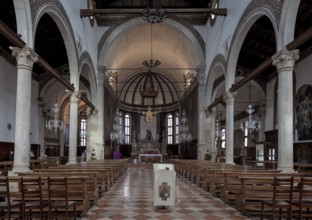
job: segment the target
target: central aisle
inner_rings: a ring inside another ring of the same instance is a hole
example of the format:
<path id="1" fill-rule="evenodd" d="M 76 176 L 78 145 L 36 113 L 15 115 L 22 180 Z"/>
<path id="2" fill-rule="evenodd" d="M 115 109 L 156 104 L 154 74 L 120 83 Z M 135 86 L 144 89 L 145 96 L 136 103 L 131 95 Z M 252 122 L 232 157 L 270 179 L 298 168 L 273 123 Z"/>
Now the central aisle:
<path id="1" fill-rule="evenodd" d="M 141 165 L 129 165 L 128 171 L 114 185 L 97 203 L 95 206 L 90 209 L 86 216 L 83 217 L 82 220 L 91 220 L 95 219 L 102 220 L 228 220 L 233 219 L 237 220 L 244 219 L 249 219 L 234 209 L 215 197 L 194 185 L 189 183 L 177 176 L 176 181 L 176 207 L 170 208 L 170 212 L 160 212 L 154 209 L 153 204 L 153 173 L 152 164 L 143 164 Z"/>

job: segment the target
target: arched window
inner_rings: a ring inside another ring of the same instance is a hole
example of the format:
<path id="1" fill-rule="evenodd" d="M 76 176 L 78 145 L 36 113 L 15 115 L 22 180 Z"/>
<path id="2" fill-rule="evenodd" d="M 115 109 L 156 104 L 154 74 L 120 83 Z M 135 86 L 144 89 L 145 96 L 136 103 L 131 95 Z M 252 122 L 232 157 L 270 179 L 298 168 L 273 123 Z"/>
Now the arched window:
<path id="1" fill-rule="evenodd" d="M 177 111 L 175 114 L 175 143 L 178 144 L 179 144 L 179 137 L 180 139 L 179 134 L 179 114 Z"/>
<path id="2" fill-rule="evenodd" d="M 224 128 L 222 128 L 221 133 L 221 148 L 224 149 L 225 149 L 225 145 L 226 147 L 225 142 L 225 133 L 226 133 Z"/>
<path id="3" fill-rule="evenodd" d="M 169 144 L 173 144 L 173 116 L 172 114 L 168 114 L 167 119 L 167 143 Z"/>
<path id="4" fill-rule="evenodd" d="M 125 144 L 130 144 L 130 116 L 127 112 L 127 114 L 125 114 L 124 123 L 124 128 L 125 140 Z"/>
<path id="5" fill-rule="evenodd" d="M 86 146 L 86 139 L 87 135 L 86 134 L 86 130 L 87 120 L 85 119 L 81 119 L 80 124 L 80 146 Z"/>

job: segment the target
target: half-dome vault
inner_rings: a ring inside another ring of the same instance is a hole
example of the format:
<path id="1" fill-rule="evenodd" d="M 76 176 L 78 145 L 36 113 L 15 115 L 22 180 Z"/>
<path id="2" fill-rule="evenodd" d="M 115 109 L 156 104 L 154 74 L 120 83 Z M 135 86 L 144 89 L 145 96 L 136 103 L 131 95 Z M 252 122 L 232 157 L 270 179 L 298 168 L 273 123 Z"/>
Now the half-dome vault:
<path id="1" fill-rule="evenodd" d="M 120 82 L 120 87 L 119 100 L 121 105 L 124 109 L 133 110 L 147 109 L 149 105 L 153 107 L 153 109 L 158 109 L 159 111 L 163 111 L 175 109 L 178 107 L 179 98 L 179 94 L 173 81 L 164 75 L 160 73 L 154 72 L 150 69 L 141 73 L 135 74 L 126 79 L 124 82 Z"/>

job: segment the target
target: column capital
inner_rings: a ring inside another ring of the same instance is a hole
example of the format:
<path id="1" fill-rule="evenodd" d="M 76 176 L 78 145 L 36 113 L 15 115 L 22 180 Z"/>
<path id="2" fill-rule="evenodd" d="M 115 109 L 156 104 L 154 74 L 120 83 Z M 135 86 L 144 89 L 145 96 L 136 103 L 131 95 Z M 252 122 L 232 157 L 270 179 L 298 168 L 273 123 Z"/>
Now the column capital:
<path id="1" fill-rule="evenodd" d="M 197 75 L 197 79 L 199 86 L 200 87 L 206 86 L 205 85 L 205 79 L 206 81 L 205 72 L 205 67 L 197 67 L 196 69 Z"/>
<path id="2" fill-rule="evenodd" d="M 289 51 L 285 49 L 284 49 L 275 54 L 272 58 L 273 62 L 272 64 L 277 67 L 277 70 L 286 69 L 284 68 L 289 68 L 293 69 L 295 62 L 295 61 L 299 59 L 299 50 L 295 50 Z"/>
<path id="3" fill-rule="evenodd" d="M 105 81 L 105 73 L 107 69 L 107 67 L 105 66 L 98 66 L 97 82 L 99 86 L 103 86 Z"/>
<path id="4" fill-rule="evenodd" d="M 70 99 L 70 103 L 77 103 L 79 98 L 80 98 L 80 92 L 78 91 L 73 91 L 71 94 Z"/>
<path id="5" fill-rule="evenodd" d="M 97 77 L 97 82 L 99 86 L 103 86 L 105 81 L 106 76 L 105 78 L 105 72 L 98 72 Z"/>
<path id="6" fill-rule="evenodd" d="M 237 93 L 235 92 L 225 92 L 223 95 L 223 99 L 226 103 L 227 104 L 233 104 L 235 100 L 236 96 Z"/>
<path id="7" fill-rule="evenodd" d="M 30 48 L 26 46 L 24 48 L 14 47 L 10 48 L 12 49 L 12 55 L 16 57 L 17 61 L 17 66 L 20 68 L 32 69 L 34 63 L 38 61 L 38 54 L 33 50 Z"/>

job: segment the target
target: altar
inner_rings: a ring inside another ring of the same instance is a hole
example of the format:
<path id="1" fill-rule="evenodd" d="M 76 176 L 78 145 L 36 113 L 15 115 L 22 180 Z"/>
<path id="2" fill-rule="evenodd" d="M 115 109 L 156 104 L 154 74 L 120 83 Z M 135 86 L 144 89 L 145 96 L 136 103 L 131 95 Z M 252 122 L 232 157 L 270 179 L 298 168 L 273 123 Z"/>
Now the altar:
<path id="1" fill-rule="evenodd" d="M 160 149 L 161 149 L 161 144 L 156 141 L 153 139 L 151 131 L 147 130 L 146 133 L 145 139 L 140 141 L 137 143 L 132 143 L 132 150 L 131 157 L 136 158 L 138 158 L 139 162 L 149 162 L 162 163 L 163 157 L 163 155 Z"/>
<path id="2" fill-rule="evenodd" d="M 139 154 L 139 162 L 158 162 L 162 163 L 162 154 Z"/>

